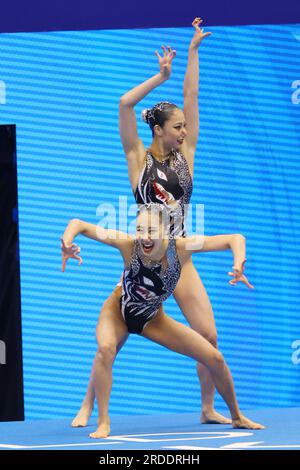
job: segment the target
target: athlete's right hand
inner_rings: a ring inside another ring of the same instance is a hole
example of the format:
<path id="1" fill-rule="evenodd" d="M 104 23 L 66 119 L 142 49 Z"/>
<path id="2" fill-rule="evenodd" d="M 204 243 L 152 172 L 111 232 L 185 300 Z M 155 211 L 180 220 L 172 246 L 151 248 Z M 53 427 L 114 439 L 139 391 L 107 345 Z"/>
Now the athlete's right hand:
<path id="1" fill-rule="evenodd" d="M 201 18 L 198 17 L 194 19 L 192 25 L 195 29 L 195 33 L 194 36 L 191 41 L 190 47 L 194 48 L 198 48 L 204 38 L 212 34 L 211 32 L 204 32 L 204 29 L 200 27 L 203 21 Z"/>
<path id="2" fill-rule="evenodd" d="M 79 265 L 81 265 L 83 261 L 81 257 L 77 255 L 80 253 L 80 247 L 79 247 L 75 244 L 69 245 L 71 246 L 66 245 L 62 237 L 61 239 L 62 260 L 62 272 L 66 271 L 65 270 L 66 264 L 69 258 L 73 258 L 79 260 Z"/>
<path id="3" fill-rule="evenodd" d="M 159 51 L 155 51 L 155 53 L 158 58 L 160 69 L 160 73 L 164 79 L 168 79 L 171 73 L 171 64 L 176 55 L 176 50 L 172 50 L 170 46 L 167 46 L 167 50 L 164 45 L 162 45 L 163 55 L 162 57 L 158 52 Z"/>

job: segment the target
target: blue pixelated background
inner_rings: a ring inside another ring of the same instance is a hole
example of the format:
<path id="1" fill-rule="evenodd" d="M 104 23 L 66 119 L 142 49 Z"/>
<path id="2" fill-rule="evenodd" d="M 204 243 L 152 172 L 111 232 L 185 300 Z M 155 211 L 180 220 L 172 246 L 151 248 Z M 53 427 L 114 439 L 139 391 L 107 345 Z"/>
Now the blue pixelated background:
<path id="1" fill-rule="evenodd" d="M 100 204 L 113 204 L 117 209 L 120 196 L 127 196 L 129 206 L 134 202 L 129 185 L 126 163 L 118 133 L 118 100 L 124 92 L 158 71 L 154 50 L 162 44 L 171 44 L 177 51 L 171 79 L 153 92 L 137 106 L 137 112 L 164 99 L 182 105 L 182 89 L 188 46 L 192 32 L 191 28 L 0 34 L 0 74 L 1 88 L 0 124 L 17 124 L 17 151 L 25 406 L 26 418 L 68 418 L 74 415 L 83 398 L 95 349 L 94 329 L 101 305 L 119 278 L 122 268 L 121 256 L 111 248 L 83 238 L 78 239 L 85 263 L 79 268 L 74 261 L 63 275 L 60 270 L 60 238 L 69 219 L 76 217 L 95 223 L 99 221 L 96 211 Z M 200 51 L 200 133 L 196 156 L 193 204 L 205 204 L 205 234 L 241 232 L 247 237 L 247 275 L 256 288 L 252 292 L 244 286 L 229 287 L 227 274 L 232 264 L 230 253 L 196 254 L 194 260 L 212 301 L 219 335 L 219 345 L 232 371 L 241 408 L 259 408 L 299 406 L 300 364 L 296 341 L 300 339 L 299 297 L 299 256 L 298 252 L 300 219 L 299 179 L 300 173 L 300 25 L 270 26 L 210 27 L 213 34 L 202 45 Z M 194 412 L 200 409 L 199 386 L 194 362 L 133 335 L 119 354 L 114 366 L 114 383 L 110 409 L 112 414 L 138 414 Z M 171 298 L 166 305 L 166 312 L 184 323 L 183 316 Z M 139 132 L 147 146 L 151 140 L 150 129 L 139 119 Z M 217 409 L 226 409 L 221 399 L 216 397 Z"/>

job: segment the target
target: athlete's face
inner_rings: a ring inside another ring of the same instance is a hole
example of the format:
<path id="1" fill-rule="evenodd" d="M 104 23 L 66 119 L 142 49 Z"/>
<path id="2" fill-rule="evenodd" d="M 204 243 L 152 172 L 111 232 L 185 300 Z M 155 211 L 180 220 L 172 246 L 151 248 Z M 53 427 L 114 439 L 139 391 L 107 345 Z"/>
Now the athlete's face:
<path id="1" fill-rule="evenodd" d="M 187 134 L 185 118 L 183 111 L 179 108 L 175 108 L 170 117 L 165 123 L 163 128 L 158 127 L 158 134 L 162 139 L 165 146 L 171 148 L 179 149 L 183 142 Z"/>
<path id="2" fill-rule="evenodd" d="M 137 220 L 136 237 L 140 245 L 141 249 L 145 256 L 149 257 L 151 259 L 156 259 L 164 254 L 166 244 L 164 227 L 162 223 L 158 214 L 150 211 L 144 211 L 140 213 Z"/>

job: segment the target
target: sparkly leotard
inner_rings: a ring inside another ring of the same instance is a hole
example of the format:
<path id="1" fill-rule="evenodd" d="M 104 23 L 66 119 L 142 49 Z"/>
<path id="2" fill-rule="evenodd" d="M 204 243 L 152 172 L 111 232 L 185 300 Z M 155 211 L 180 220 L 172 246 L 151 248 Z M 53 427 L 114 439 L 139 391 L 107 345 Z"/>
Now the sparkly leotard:
<path id="1" fill-rule="evenodd" d="M 181 268 L 176 249 L 176 240 L 171 237 L 166 251 L 167 267 L 164 269 L 162 262 L 152 262 L 149 266 L 149 260 L 144 256 L 137 240 L 135 240 L 130 263 L 124 270 L 122 283 L 121 310 L 129 332 L 140 334 L 147 323 L 155 316 L 163 301 L 167 299 L 173 292 L 180 277 Z"/>
<path id="2" fill-rule="evenodd" d="M 146 160 L 145 165 L 140 175 L 137 187 L 134 194 L 137 204 L 143 204 L 152 202 L 165 204 L 173 215 L 174 222 L 171 224 L 170 237 L 181 237 L 186 235 L 184 225 L 184 218 L 186 214 L 187 205 L 189 204 L 192 192 L 193 185 L 187 161 L 183 155 L 179 152 L 174 150 L 168 158 L 161 162 L 155 159 L 148 149 L 146 153 Z"/>

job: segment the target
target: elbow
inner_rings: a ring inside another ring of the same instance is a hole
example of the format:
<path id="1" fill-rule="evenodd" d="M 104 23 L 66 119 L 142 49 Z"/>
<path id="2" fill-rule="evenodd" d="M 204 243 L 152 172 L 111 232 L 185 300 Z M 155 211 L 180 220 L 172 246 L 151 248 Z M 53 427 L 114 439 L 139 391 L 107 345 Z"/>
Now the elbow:
<path id="1" fill-rule="evenodd" d="M 125 108 L 123 107 L 129 106 L 129 102 L 128 98 L 125 93 L 125 95 L 121 96 L 120 100 L 119 101 L 119 107 L 121 108 Z"/>
<path id="2" fill-rule="evenodd" d="M 70 223 L 77 224 L 78 224 L 82 221 L 78 218 L 74 218 L 72 219 L 71 219 Z"/>
<path id="3" fill-rule="evenodd" d="M 82 230 L 82 221 L 78 218 L 74 218 L 70 221 L 70 225 L 71 224 L 77 228 L 79 232 Z"/>
<path id="4" fill-rule="evenodd" d="M 246 239 L 242 234 L 236 233 L 234 234 L 230 234 L 229 237 L 228 242 L 229 248 L 235 245 L 240 244 L 242 243 L 243 245 L 246 241 Z"/>
<path id="5" fill-rule="evenodd" d="M 239 234 L 234 234 L 233 236 L 235 240 L 240 241 L 245 243 L 246 241 L 246 237 L 244 235 L 237 233 Z"/>

